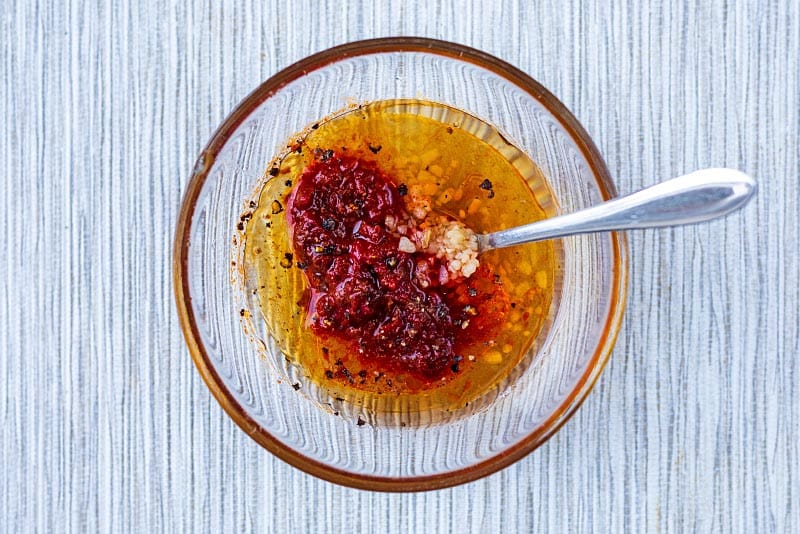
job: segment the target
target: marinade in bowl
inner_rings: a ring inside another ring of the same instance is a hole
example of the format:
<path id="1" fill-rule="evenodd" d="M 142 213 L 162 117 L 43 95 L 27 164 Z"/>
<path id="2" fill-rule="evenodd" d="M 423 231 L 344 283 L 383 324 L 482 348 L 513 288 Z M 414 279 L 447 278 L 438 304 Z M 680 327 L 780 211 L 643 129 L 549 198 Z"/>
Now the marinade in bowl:
<path id="1" fill-rule="evenodd" d="M 599 377 L 620 332 L 627 293 L 628 253 L 623 233 L 574 235 L 543 246 L 524 246 L 476 255 L 467 228 L 481 233 L 589 207 L 617 195 L 610 174 L 590 136 L 557 98 L 523 71 L 484 52 L 449 42 L 406 37 L 368 40 L 338 46 L 304 58 L 267 79 L 231 111 L 200 152 L 187 185 L 175 231 L 174 284 L 177 311 L 191 357 L 213 397 L 238 426 L 262 447 L 299 469 L 339 484 L 380 491 L 431 490 L 484 477 L 522 458 L 550 438 L 579 407 Z M 339 188 L 337 173 L 355 178 Z"/>
<path id="2" fill-rule="evenodd" d="M 394 100 L 353 106 L 313 124 L 292 138 L 285 151 L 266 166 L 264 178 L 242 218 L 240 247 L 243 292 L 252 297 L 244 320 L 263 320 L 284 357 L 274 362 L 298 387 L 325 406 L 368 408 L 382 421 L 407 422 L 389 414 L 439 413 L 472 413 L 485 403 L 477 402 L 512 373 L 538 338 L 545 335 L 559 278 L 559 249 L 551 240 L 478 254 L 468 232 L 491 232 L 545 218 L 556 211 L 551 195 L 538 167 L 489 124 L 455 108 L 428 101 Z"/>

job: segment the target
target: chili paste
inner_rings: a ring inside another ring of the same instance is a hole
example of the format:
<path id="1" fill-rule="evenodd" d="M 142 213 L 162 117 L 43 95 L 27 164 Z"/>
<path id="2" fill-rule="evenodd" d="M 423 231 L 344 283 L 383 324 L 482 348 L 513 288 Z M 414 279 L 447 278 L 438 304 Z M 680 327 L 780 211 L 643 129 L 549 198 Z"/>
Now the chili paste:
<path id="1" fill-rule="evenodd" d="M 328 150 L 319 150 L 317 158 L 305 169 L 288 201 L 288 217 L 294 252 L 301 262 L 310 291 L 308 318 L 311 327 L 319 336 L 333 336 L 350 344 L 363 360 L 400 372 L 409 373 L 424 381 L 438 380 L 445 374 L 459 372 L 463 345 L 491 338 L 508 310 L 508 298 L 500 285 L 484 283 L 494 275 L 487 267 L 475 274 L 475 283 L 470 286 L 470 279 L 447 280 L 441 286 L 439 277 L 427 274 L 441 272 L 443 266 L 439 256 L 426 252 L 405 252 L 399 249 L 401 235 L 392 231 L 386 221 L 407 219 L 401 185 L 381 171 L 372 163 Z M 347 379 L 347 368 L 337 370 Z"/>

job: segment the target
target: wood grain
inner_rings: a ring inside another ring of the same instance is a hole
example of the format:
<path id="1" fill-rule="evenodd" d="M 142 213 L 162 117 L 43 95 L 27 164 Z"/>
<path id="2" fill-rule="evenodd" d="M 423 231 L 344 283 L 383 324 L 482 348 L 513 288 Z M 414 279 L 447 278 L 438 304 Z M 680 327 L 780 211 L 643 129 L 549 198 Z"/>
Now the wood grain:
<path id="1" fill-rule="evenodd" d="M 474 531 L 687 531 L 800 532 L 800 181 L 800 4 L 794 1 L 689 2 L 428 2 L 244 1 L 240 3 L 131 1 L 11 2 L 0 3 L 0 214 L 4 255 L 0 271 L 0 531 L 340 531 Z M 481 48 L 524 69 L 560 97 L 598 142 L 622 193 L 704 166 L 733 166 L 759 179 L 759 195 L 744 211 L 709 225 L 631 234 L 631 283 L 625 325 L 610 364 L 582 409 L 549 443 L 511 468 L 469 485 L 427 494 L 376 494 L 337 487 L 294 470 L 261 449 L 233 424 L 211 397 L 188 357 L 171 299 L 171 240 L 181 195 L 196 154 L 230 109 L 263 79 L 311 52 L 360 38 L 403 34 L 442 38 Z"/>

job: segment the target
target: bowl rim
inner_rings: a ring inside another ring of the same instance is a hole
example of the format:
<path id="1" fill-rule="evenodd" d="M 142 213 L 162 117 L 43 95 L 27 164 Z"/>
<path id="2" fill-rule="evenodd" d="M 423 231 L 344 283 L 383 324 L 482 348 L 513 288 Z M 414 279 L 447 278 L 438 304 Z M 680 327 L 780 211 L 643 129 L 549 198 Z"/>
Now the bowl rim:
<path id="1" fill-rule="evenodd" d="M 194 315 L 189 288 L 188 265 L 189 236 L 192 219 L 200 192 L 217 155 L 240 124 L 263 102 L 291 82 L 313 71 L 346 58 L 383 53 L 404 52 L 422 52 L 467 62 L 488 70 L 512 83 L 543 105 L 561 124 L 588 162 L 604 201 L 618 194 L 598 149 L 574 116 L 556 97 L 531 77 L 505 61 L 473 48 L 445 41 L 418 37 L 388 37 L 351 42 L 333 47 L 306 57 L 270 77 L 240 102 L 214 133 L 198 158 L 183 197 L 175 232 L 173 254 L 173 284 L 180 324 L 195 366 L 214 397 L 235 423 L 260 445 L 284 461 L 305 472 L 328 481 L 354 488 L 390 492 L 435 490 L 470 482 L 497 472 L 526 456 L 550 438 L 571 416 L 583 402 L 607 363 L 620 329 L 627 298 L 628 270 L 627 241 L 623 233 L 611 232 L 614 272 L 612 278 L 612 296 L 601 337 L 589 364 L 573 390 L 552 414 L 524 438 L 501 452 L 472 466 L 437 474 L 412 477 L 391 477 L 355 474 L 313 459 L 287 446 L 260 426 L 241 406 L 229 392 L 210 360 L 199 333 Z"/>

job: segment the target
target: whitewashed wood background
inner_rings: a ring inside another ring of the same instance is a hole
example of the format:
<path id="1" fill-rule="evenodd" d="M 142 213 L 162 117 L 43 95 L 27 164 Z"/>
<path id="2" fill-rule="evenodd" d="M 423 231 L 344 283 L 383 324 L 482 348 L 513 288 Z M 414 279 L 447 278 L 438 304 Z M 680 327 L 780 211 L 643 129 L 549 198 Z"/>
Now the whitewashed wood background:
<path id="1" fill-rule="evenodd" d="M 237 3 L 142 0 L 53 1 L 0 1 L 0 240 L 0 532 L 113 531 L 303 532 L 370 531 L 800 532 L 800 214 L 800 4 L 796 1 L 641 2 L 637 1 L 370 2 L 247 0 Z M 197 153 L 231 108 L 267 76 L 309 54 L 353 39 L 402 34 L 443 38 L 483 49 L 526 70 L 561 98 L 597 140 L 622 193 L 705 166 L 736 166 L 760 180 L 759 196 L 741 213 L 705 226 L 630 234 L 632 280 L 624 328 L 608 368 L 581 410 L 548 444 L 514 466 L 483 480 L 453 489 L 421 494 L 378 494 L 339 487 L 298 472 L 258 447 L 223 413 L 197 374 L 183 342 L 173 303 L 170 266 L 173 229 L 183 189 Z"/>

